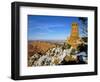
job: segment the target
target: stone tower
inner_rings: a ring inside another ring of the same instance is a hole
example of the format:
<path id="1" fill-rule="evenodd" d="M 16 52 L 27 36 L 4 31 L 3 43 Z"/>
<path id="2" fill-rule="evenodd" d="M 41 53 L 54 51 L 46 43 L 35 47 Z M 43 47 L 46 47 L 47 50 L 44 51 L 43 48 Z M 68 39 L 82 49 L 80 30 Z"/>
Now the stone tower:
<path id="1" fill-rule="evenodd" d="M 72 27 L 70 36 L 67 40 L 67 43 L 71 45 L 73 48 L 77 48 L 77 47 L 81 42 L 81 38 L 80 40 L 79 33 L 78 24 L 74 22 L 73 24 L 72 22 L 72 26 L 71 29 Z"/>

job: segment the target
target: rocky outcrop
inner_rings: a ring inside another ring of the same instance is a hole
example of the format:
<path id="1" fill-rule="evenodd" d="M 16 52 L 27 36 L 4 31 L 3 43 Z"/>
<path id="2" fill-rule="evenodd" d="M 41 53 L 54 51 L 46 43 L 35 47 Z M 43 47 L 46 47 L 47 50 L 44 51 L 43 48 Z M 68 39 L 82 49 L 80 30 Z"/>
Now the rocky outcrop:
<path id="1" fill-rule="evenodd" d="M 64 65 L 69 63 L 69 61 L 71 65 L 71 63 L 74 64 L 72 63 L 76 64 L 80 63 L 81 60 L 83 63 L 88 63 L 86 62 L 87 60 L 86 53 L 85 52 L 81 53 L 83 52 L 78 53 L 77 51 L 73 52 L 76 54 L 71 54 L 73 50 L 72 46 L 70 49 L 63 49 L 63 47 L 57 46 L 58 47 L 54 47 L 49 49 L 44 53 L 46 54 L 40 55 L 38 53 L 33 55 L 34 56 L 29 57 L 28 64 L 30 66 L 46 66 L 50 65 L 48 66 L 53 65 Z"/>

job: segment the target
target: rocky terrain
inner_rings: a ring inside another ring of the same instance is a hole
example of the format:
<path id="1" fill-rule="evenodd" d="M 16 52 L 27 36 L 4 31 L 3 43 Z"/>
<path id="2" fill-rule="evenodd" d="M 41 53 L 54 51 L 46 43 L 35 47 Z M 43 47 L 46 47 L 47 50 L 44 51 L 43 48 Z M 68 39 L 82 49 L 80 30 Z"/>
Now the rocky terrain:
<path id="1" fill-rule="evenodd" d="M 34 42 L 29 42 L 28 45 L 28 55 L 29 57 L 37 53 L 41 55 L 44 55 L 48 49 L 55 47 L 56 47 L 56 45 L 51 43 L 42 41 L 43 42 L 39 41 L 32 41 Z"/>
<path id="2" fill-rule="evenodd" d="M 72 49 L 74 48 L 67 46 L 69 45 L 60 45 L 54 44 L 47 42 L 31 42 L 30 44 L 29 42 L 28 49 L 29 47 L 28 54 L 28 66 L 46 66 L 50 65 L 48 66 L 59 65 L 64 65 L 79 64 L 86 64 L 87 62 L 87 53 L 84 51 L 79 52 L 78 50 Z"/>

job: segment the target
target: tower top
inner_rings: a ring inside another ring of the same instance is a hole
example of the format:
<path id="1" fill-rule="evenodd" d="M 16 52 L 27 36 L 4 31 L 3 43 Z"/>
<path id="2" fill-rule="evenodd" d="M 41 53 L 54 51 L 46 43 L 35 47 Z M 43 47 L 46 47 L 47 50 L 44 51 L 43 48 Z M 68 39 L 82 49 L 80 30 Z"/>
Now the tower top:
<path id="1" fill-rule="evenodd" d="M 78 26 L 78 23 L 74 22 L 73 21 L 72 26 Z"/>

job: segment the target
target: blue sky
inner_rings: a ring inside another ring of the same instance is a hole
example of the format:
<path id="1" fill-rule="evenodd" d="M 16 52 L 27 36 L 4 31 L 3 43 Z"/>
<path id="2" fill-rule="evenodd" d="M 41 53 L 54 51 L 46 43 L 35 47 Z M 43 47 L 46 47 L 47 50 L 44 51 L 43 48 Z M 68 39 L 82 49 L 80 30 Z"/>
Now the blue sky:
<path id="1" fill-rule="evenodd" d="M 72 22 L 77 22 L 79 25 L 79 29 L 81 25 L 81 23 L 78 18 L 79 17 L 74 17 L 60 16 L 47 16 L 43 15 L 45 16 L 41 15 L 28 15 L 28 40 L 66 40 L 69 35 L 70 37 L 71 27 Z"/>

